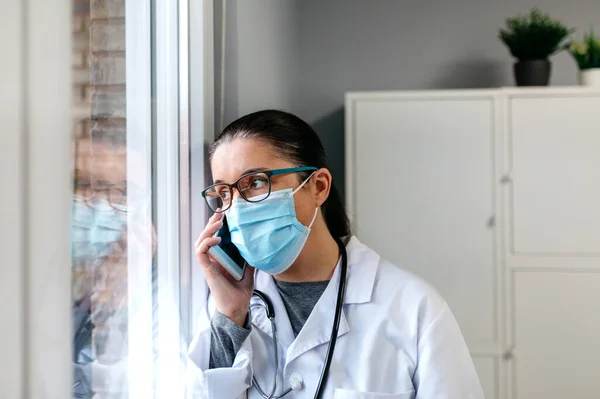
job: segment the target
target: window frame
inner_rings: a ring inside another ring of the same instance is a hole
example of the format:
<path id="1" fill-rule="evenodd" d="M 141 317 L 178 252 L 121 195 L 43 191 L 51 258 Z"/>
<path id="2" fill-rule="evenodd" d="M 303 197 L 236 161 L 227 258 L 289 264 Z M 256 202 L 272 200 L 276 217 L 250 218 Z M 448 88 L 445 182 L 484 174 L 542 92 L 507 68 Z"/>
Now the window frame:
<path id="1" fill-rule="evenodd" d="M 157 346 L 154 380 L 157 398 L 182 396 L 181 376 L 187 363 L 187 348 L 195 332 L 198 318 L 197 295 L 208 291 L 205 281 L 195 264 L 193 242 L 203 228 L 209 216 L 200 195 L 208 179 L 207 146 L 214 138 L 214 73 L 213 26 L 214 0 L 205 0 L 201 2 L 188 1 L 155 0 L 154 47 L 155 122 L 154 127 L 154 218 L 158 234 L 156 263 L 157 289 L 155 298 L 158 302 L 155 323 Z"/>
<path id="2" fill-rule="evenodd" d="M 189 235 L 183 239 L 182 251 L 187 257 L 181 263 L 189 267 L 189 300 L 187 301 L 189 320 L 186 332 L 187 345 L 199 330 L 199 321 L 206 311 L 203 306 L 208 296 L 208 287 L 195 258 L 193 244 L 204 228 L 210 215 L 201 193 L 211 179 L 208 157 L 208 147 L 215 139 L 214 46 L 214 0 L 189 1 L 189 49 L 196 49 L 189 52 L 189 71 L 194 71 L 189 76 L 189 121 L 191 126 L 188 151 L 189 167 L 188 181 L 189 193 L 189 216 L 185 220 L 189 225 L 181 224 Z"/>

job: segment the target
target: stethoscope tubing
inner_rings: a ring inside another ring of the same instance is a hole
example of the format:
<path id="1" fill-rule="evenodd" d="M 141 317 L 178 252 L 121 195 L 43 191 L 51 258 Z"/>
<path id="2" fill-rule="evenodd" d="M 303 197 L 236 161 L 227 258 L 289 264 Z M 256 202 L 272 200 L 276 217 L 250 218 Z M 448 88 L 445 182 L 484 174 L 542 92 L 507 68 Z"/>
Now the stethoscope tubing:
<path id="1" fill-rule="evenodd" d="M 337 339 L 343 306 L 343 300 L 345 295 L 347 268 L 347 252 L 344 244 L 339 238 L 335 238 L 341 254 L 342 262 L 334 319 L 325 361 L 315 393 L 314 399 L 318 399 L 322 398 L 329 372 Z M 254 290 L 253 295 L 258 297 L 264 304 L 265 311 L 271 323 L 272 329 L 274 348 L 275 373 L 273 386 L 268 396 L 262 389 L 255 378 L 253 376 L 253 384 L 261 396 L 265 399 L 279 399 L 291 392 L 293 388 L 289 388 L 279 395 L 274 397 L 277 386 L 278 364 L 277 332 L 276 332 L 274 307 L 269 297 L 259 290 Z M 260 305 L 253 305 L 251 308 L 258 306 L 263 307 Z"/>

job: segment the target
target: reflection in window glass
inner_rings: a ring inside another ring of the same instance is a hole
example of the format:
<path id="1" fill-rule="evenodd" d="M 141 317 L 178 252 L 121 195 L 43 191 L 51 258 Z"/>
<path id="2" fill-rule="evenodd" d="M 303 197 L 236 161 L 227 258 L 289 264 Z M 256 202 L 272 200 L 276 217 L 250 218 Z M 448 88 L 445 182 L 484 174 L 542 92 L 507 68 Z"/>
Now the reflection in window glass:
<path id="1" fill-rule="evenodd" d="M 130 381 L 137 376 L 131 376 L 132 348 L 141 342 L 146 353 L 145 359 L 152 359 L 152 316 L 153 312 L 152 283 L 152 262 L 156 247 L 156 237 L 151 219 L 151 186 L 142 176 L 150 176 L 147 163 L 151 146 L 128 143 L 126 106 L 125 35 L 125 0 L 73 0 L 73 60 L 74 186 L 72 223 L 73 371 L 73 398 L 129 398 L 131 389 Z M 133 337 L 130 331 L 148 331 L 147 336 Z M 151 143 L 151 132 L 147 131 L 147 143 Z"/>

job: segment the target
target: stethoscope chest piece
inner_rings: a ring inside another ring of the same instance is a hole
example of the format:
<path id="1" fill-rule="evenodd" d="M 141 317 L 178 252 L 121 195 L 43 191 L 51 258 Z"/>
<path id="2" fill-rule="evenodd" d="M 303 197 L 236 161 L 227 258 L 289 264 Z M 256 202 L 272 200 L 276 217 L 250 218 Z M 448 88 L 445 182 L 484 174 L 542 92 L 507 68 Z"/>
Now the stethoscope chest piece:
<path id="1" fill-rule="evenodd" d="M 291 389 L 295 391 L 301 390 L 303 386 L 303 379 L 301 375 L 297 373 L 293 373 L 290 377 L 289 381 Z"/>

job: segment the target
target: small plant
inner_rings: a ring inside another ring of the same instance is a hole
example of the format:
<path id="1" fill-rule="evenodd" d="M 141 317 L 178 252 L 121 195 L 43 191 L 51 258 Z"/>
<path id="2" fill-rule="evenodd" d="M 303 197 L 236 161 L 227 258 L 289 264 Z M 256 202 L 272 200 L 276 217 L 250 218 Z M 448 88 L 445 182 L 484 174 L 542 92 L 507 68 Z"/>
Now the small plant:
<path id="1" fill-rule="evenodd" d="M 584 36 L 583 42 L 574 42 L 569 44 L 567 48 L 569 52 L 575 60 L 580 70 L 585 70 L 595 68 L 600 68 L 600 39 L 594 35 L 593 29 Z"/>
<path id="2" fill-rule="evenodd" d="M 563 42 L 567 36 L 575 30 L 568 28 L 558 21 L 551 18 L 548 14 L 543 14 L 539 9 L 534 8 L 529 15 L 510 18 L 506 19 L 506 29 L 501 29 L 499 37 L 509 49 L 511 54 L 520 61 L 541 60 L 546 59 L 553 54 L 564 48 Z"/>

